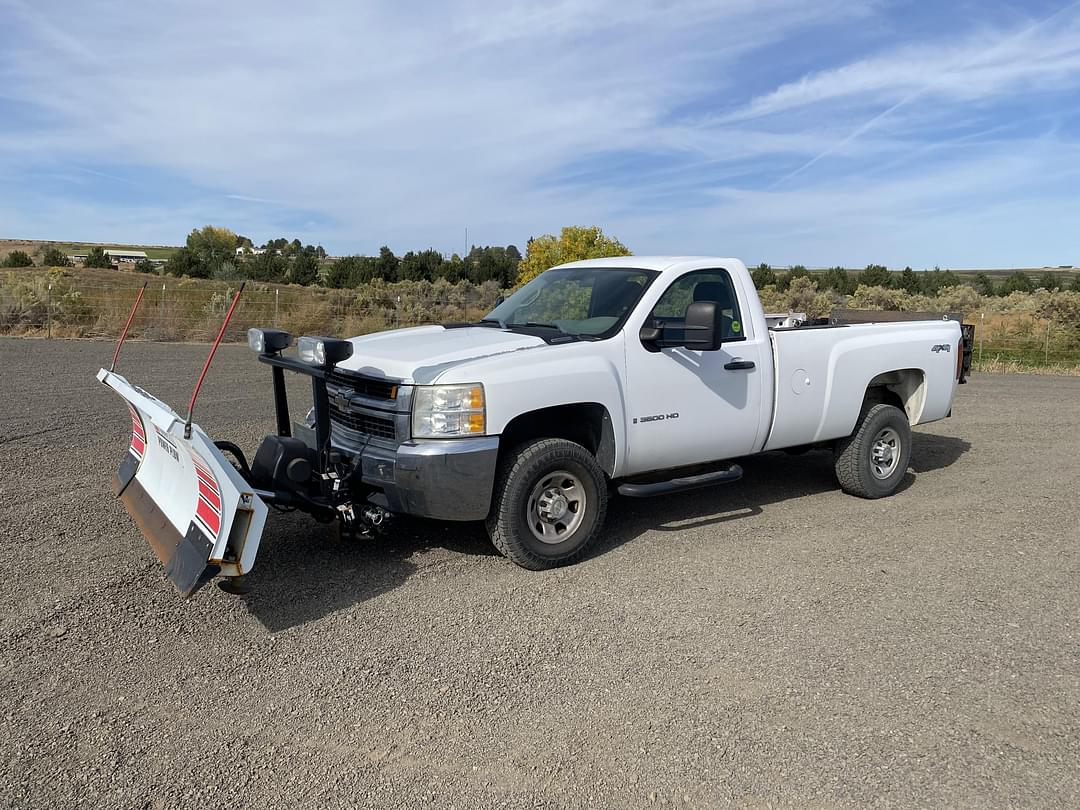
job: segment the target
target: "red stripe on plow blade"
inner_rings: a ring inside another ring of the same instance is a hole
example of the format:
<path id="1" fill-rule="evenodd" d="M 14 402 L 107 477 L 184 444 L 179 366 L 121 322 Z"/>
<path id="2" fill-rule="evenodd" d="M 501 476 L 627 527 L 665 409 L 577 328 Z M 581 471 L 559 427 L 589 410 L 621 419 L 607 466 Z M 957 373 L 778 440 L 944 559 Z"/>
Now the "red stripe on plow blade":
<path id="1" fill-rule="evenodd" d="M 196 511 L 196 515 L 215 538 L 220 528 L 220 516 L 200 497 L 197 504 Z"/>
<path id="2" fill-rule="evenodd" d="M 221 510 L 221 501 L 218 493 L 210 490 L 205 486 L 200 483 L 199 490 L 199 495 L 212 507 L 220 514 Z"/>

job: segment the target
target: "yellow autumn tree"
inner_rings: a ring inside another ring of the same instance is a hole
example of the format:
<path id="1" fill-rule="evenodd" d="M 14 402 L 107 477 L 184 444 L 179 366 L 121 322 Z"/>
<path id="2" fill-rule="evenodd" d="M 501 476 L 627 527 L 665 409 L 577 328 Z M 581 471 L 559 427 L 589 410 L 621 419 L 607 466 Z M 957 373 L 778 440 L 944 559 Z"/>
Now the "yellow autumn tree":
<path id="1" fill-rule="evenodd" d="M 526 254 L 519 264 L 517 281 L 520 286 L 551 267 L 568 262 L 596 258 L 631 255 L 631 251 L 617 239 L 605 235 L 599 227 L 570 226 L 562 228 L 559 237 L 548 234 L 530 240 L 527 246 Z"/>

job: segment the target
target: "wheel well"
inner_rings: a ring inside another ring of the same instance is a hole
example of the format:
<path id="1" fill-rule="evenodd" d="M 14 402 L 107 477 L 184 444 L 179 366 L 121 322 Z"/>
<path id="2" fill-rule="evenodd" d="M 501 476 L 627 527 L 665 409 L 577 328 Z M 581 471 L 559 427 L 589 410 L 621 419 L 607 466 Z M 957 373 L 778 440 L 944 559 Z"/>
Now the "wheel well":
<path id="1" fill-rule="evenodd" d="M 872 379 L 868 385 L 864 397 L 863 406 L 864 410 L 876 404 L 888 404 L 897 407 L 907 415 L 909 423 L 916 424 L 920 418 L 925 399 L 925 373 L 919 369 L 902 369 L 879 374 Z"/>
<path id="2" fill-rule="evenodd" d="M 532 439 L 545 438 L 561 438 L 580 444 L 596 457 L 600 465 L 609 476 L 613 473 L 615 457 L 614 434 L 609 413 L 605 407 L 598 403 L 574 403 L 540 409 L 521 414 L 511 420 L 501 434 L 500 455 Z"/>

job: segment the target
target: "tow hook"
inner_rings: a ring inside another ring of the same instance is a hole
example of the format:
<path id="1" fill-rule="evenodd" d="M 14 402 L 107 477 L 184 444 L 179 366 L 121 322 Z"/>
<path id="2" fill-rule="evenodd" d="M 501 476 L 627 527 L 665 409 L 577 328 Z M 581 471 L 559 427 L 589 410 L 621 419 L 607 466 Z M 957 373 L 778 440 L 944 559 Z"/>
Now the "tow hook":
<path id="1" fill-rule="evenodd" d="M 363 521 L 373 527 L 379 527 L 390 518 L 390 512 L 379 506 L 369 506 L 364 509 L 363 514 Z"/>

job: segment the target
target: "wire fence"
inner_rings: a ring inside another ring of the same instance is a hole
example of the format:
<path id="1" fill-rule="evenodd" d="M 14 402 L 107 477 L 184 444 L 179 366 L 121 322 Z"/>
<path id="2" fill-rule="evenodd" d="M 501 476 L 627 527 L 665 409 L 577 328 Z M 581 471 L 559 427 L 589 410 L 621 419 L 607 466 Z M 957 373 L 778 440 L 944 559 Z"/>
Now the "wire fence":
<path id="1" fill-rule="evenodd" d="M 975 368 L 980 371 L 1004 373 L 1021 370 L 1040 370 L 1075 373 L 1080 372 L 1080 324 L 1063 324 L 1050 320 L 1023 316 L 1009 319 L 996 314 L 981 313 L 968 319 L 977 325 L 973 355 Z"/>
<path id="2" fill-rule="evenodd" d="M 382 330 L 428 323 L 462 322 L 479 319 L 493 307 L 500 292 L 496 285 L 406 283 L 395 285 L 373 285 L 351 291 L 247 283 L 224 339 L 230 342 L 244 342 L 249 326 L 276 327 L 298 334 L 353 336 Z M 128 285 L 72 283 L 39 277 L 0 287 L 0 334 L 47 337 L 115 338 L 121 332 L 142 284 Z M 160 279 L 150 280 L 129 332 L 131 338 L 161 341 L 210 341 L 215 337 L 239 284 L 189 283 L 182 280 Z"/>
<path id="3" fill-rule="evenodd" d="M 277 327 L 295 334 L 354 336 L 388 329 L 432 323 L 477 321 L 493 307 L 502 291 L 493 283 L 482 285 L 417 282 L 365 285 L 357 289 L 339 290 L 248 282 L 224 340 L 242 343 L 250 326 Z M 0 282 L 0 334 L 47 337 L 116 338 L 122 330 L 144 277 L 118 276 L 116 281 L 89 280 L 38 273 L 10 274 Z M 1028 314 L 971 313 L 964 319 L 977 325 L 973 359 L 976 370 L 990 372 L 1041 370 L 1080 374 L 1080 324 L 1041 319 Z M 129 335 L 133 338 L 160 341 L 210 341 L 215 337 L 239 283 L 151 277 Z"/>

